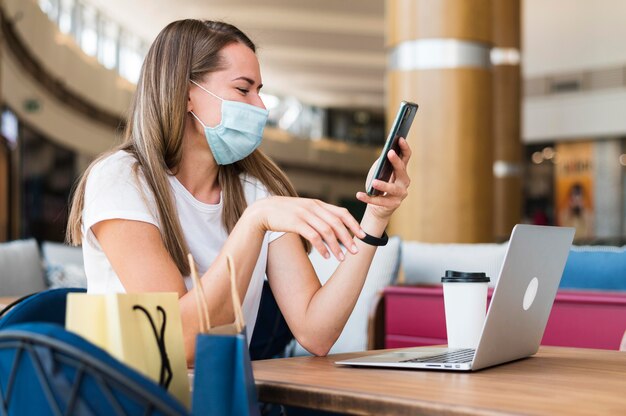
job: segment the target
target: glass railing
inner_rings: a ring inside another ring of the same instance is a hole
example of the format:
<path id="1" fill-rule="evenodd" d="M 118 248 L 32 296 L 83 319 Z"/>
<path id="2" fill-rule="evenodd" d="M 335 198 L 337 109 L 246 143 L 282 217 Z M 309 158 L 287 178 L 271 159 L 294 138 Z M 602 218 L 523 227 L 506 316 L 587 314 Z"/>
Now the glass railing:
<path id="1" fill-rule="evenodd" d="M 110 18 L 92 3 L 88 0 L 37 0 L 40 8 L 58 27 L 61 32 L 72 37 L 85 54 L 96 58 L 106 68 L 117 71 L 120 76 L 135 84 L 138 80 L 143 60 L 149 47 L 148 42 Z M 262 94 L 262 99 L 270 112 L 269 125 L 286 131 L 299 138 L 316 140 L 325 137 L 348 142 L 375 145 L 381 145 L 384 138 L 384 121 L 382 115 L 370 116 L 368 112 L 354 110 L 334 111 L 306 104 L 294 97 L 280 97 L 269 94 Z M 363 120 L 362 114 L 368 115 Z"/>
<path id="2" fill-rule="evenodd" d="M 97 8 L 88 2 L 79 0 L 38 0 L 39 7 L 48 16 L 50 20 L 56 23 L 60 31 L 72 37 L 84 52 L 88 55 L 96 57 L 103 66 L 115 70 L 123 77 L 131 82 L 136 83 L 139 76 L 141 65 L 148 48 L 148 43 L 133 33 L 127 30 L 104 14 Z"/>

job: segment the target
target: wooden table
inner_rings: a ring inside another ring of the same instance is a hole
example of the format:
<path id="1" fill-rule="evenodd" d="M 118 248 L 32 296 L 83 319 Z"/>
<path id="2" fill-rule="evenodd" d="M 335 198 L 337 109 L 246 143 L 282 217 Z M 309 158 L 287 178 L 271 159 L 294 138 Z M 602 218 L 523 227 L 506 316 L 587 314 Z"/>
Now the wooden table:
<path id="1" fill-rule="evenodd" d="M 357 414 L 388 415 L 404 415 L 427 414 L 431 415 L 474 414 L 488 415 L 507 414 L 626 415 L 626 352 L 555 347 L 541 347 L 539 352 L 533 357 L 471 373 L 360 368 L 354 368 L 334 365 L 335 360 L 380 352 L 376 351 L 335 355 L 326 357 L 304 357 L 258 361 L 252 363 L 260 401 Z"/>

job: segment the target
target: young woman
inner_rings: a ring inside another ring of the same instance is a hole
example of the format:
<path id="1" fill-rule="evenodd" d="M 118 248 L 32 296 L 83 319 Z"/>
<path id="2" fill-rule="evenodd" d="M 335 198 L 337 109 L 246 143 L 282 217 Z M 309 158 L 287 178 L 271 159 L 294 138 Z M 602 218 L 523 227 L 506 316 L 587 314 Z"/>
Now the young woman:
<path id="1" fill-rule="evenodd" d="M 236 265 L 237 281 L 250 338 L 255 324 L 265 274 L 280 308 L 296 339 L 313 354 L 325 355 L 338 338 L 358 298 L 376 247 L 360 240 L 366 236 L 382 237 L 390 216 L 407 194 L 409 179 L 405 168 L 411 152 L 405 140 L 401 141 L 402 159 L 391 150 L 388 155 L 395 171 L 391 182 L 377 182 L 374 186 L 386 195 L 372 198 L 360 191 L 356 198 L 368 204 L 361 225 L 344 209 L 316 200 L 298 198 L 292 185 L 280 169 L 258 150 L 268 113 L 259 95 L 263 83 L 253 42 L 237 28 L 225 23 L 184 19 L 168 25 L 156 38 L 145 59 L 127 123 L 124 141 L 119 147 L 95 160 L 77 184 L 69 218 L 68 239 L 72 244 L 82 244 L 89 293 L 170 291 L 179 293 L 187 359 L 193 361 L 195 338 L 199 327 L 186 256 L 190 251 L 198 264 L 213 325 L 233 322 L 226 258 L 230 254 Z M 341 262 L 329 282 L 322 288 L 306 253 L 310 243 L 326 258 L 332 252 Z M 339 243 L 348 248 L 344 255 Z"/>

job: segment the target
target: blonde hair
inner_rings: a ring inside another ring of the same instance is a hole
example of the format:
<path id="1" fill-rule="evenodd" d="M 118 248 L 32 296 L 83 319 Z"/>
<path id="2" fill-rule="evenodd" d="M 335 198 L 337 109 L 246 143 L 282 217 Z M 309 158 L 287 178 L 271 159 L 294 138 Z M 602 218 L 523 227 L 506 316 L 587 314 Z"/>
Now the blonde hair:
<path id="1" fill-rule="evenodd" d="M 158 212 L 161 237 L 168 252 L 183 276 L 187 276 L 190 272 L 186 257 L 189 250 L 183 235 L 168 177 L 181 161 L 185 121 L 187 114 L 188 87 L 191 80 L 198 82 L 207 74 L 225 68 L 220 51 L 230 43 L 239 42 L 256 52 L 255 44 L 240 30 L 228 23 L 187 19 L 171 23 L 161 31 L 151 46 L 144 61 L 131 106 L 122 144 L 97 158 L 83 174 L 76 186 L 72 199 L 66 235 L 67 242 L 73 245 L 82 244 L 82 217 L 86 182 L 92 167 L 101 160 L 119 150 L 128 151 L 135 159 L 135 175 L 140 169 L 156 202 Z M 260 180 L 272 194 L 284 196 L 297 196 L 295 189 L 286 176 L 272 161 L 259 150 L 255 150 L 251 155 L 240 161 L 230 165 L 219 166 L 218 181 L 223 197 L 223 223 L 228 232 L 232 230 L 247 206 L 239 175 L 246 173 Z M 309 242 L 303 241 L 308 252 L 310 248 Z"/>

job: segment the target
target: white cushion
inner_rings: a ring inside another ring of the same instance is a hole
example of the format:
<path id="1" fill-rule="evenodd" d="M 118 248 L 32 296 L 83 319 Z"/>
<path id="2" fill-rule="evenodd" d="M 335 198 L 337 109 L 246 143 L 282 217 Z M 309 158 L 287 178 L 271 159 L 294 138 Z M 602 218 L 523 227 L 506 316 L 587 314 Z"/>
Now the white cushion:
<path id="1" fill-rule="evenodd" d="M 50 288 L 69 287 L 76 287 L 87 288 L 87 281 L 84 267 L 82 249 L 79 247 L 74 247 L 60 243 L 52 242 L 42 242 L 42 250 L 46 272 L 46 278 Z"/>
<path id="2" fill-rule="evenodd" d="M 330 353 L 340 353 L 367 350 L 368 315 L 377 292 L 396 281 L 399 268 L 401 241 L 399 237 L 392 237 L 386 246 L 378 248 L 371 265 L 364 285 L 357 302 L 339 338 L 330 351 Z M 309 256 L 321 283 L 325 284 L 335 270 L 339 262 L 333 257 L 327 260 L 314 250 Z M 295 342 L 293 346 L 292 355 L 310 355 L 304 348 Z"/>
<path id="3" fill-rule="evenodd" d="M 469 272 L 484 272 L 491 278 L 490 285 L 495 285 L 507 250 L 508 243 L 496 244 L 442 244 L 415 242 L 411 241 L 403 243 L 402 252 L 402 267 L 404 272 L 405 284 L 440 284 L 446 270 L 453 270 Z"/>
<path id="4" fill-rule="evenodd" d="M 42 265 L 37 243 L 35 239 L 29 239 L 27 240 L 19 240 L 0 244 L 0 296 L 23 296 L 28 294 L 46 289 L 46 287 Z"/>

